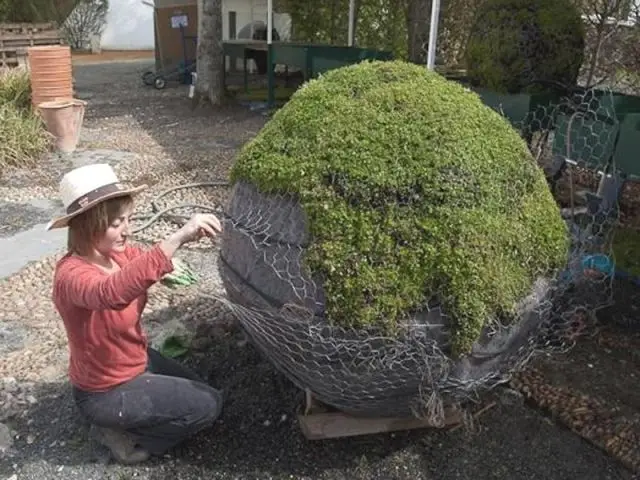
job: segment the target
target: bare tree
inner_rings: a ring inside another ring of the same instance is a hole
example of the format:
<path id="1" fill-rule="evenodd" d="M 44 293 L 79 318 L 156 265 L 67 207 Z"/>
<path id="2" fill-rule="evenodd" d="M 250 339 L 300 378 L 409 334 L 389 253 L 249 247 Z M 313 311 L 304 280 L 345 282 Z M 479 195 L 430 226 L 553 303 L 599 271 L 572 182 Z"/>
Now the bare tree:
<path id="1" fill-rule="evenodd" d="M 633 0 L 581 0 L 581 4 L 586 21 L 587 29 L 587 61 L 585 65 L 584 80 L 585 87 L 593 87 L 599 84 L 616 82 L 616 77 L 621 69 L 624 69 L 628 59 L 626 46 L 632 46 L 635 41 L 630 34 L 631 30 L 624 22 L 630 15 L 633 8 Z"/>
<path id="2" fill-rule="evenodd" d="M 109 4 L 108 0 L 79 0 L 76 5 L 64 22 L 62 30 L 66 40 L 71 47 L 75 49 L 81 49 L 86 47 L 89 43 L 93 35 L 99 35 L 102 31 L 106 23 L 106 18 L 109 8 Z"/>
<path id="3" fill-rule="evenodd" d="M 442 58 L 443 63 L 448 67 L 461 67 L 464 63 L 464 57 L 467 45 L 477 11 L 484 0 L 447 0 L 442 2 L 440 24 L 438 36 L 438 42 L 437 55 Z"/>
<path id="4" fill-rule="evenodd" d="M 415 63 L 426 63 L 428 45 L 431 10 L 431 0 L 407 0 L 406 10 L 407 12 L 406 18 L 407 22 L 408 44 L 408 60 Z"/>
<path id="5" fill-rule="evenodd" d="M 197 55 L 197 78 L 195 89 L 194 104 L 200 104 L 207 101 L 212 105 L 220 105 L 224 99 L 224 61 L 222 37 L 222 0 L 199 0 L 200 4 Z"/>

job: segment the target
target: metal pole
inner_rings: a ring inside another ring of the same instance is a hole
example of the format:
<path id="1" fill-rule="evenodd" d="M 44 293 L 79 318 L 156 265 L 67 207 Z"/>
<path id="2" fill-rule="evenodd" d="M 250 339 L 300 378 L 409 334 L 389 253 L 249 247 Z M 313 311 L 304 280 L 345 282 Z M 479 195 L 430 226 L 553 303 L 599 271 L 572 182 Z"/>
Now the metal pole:
<path id="1" fill-rule="evenodd" d="M 267 3 L 267 16 L 268 14 L 267 23 L 267 43 L 270 44 L 272 43 L 272 39 L 273 19 L 273 0 L 268 0 Z"/>
<path id="2" fill-rule="evenodd" d="M 273 0 L 267 0 L 267 63 L 268 97 L 268 108 L 272 108 L 275 100 L 274 90 L 275 86 L 273 59 L 272 33 L 273 25 Z"/>
<path id="3" fill-rule="evenodd" d="M 349 13 L 348 36 L 348 47 L 352 47 L 354 43 L 354 33 L 355 27 L 354 23 L 355 19 L 355 0 L 350 0 L 349 5 Z"/>
<path id="4" fill-rule="evenodd" d="M 430 26 L 428 51 L 427 60 L 427 67 L 429 70 L 433 70 L 435 65 L 436 48 L 437 44 L 438 22 L 439 18 L 440 6 L 440 0 L 432 0 L 432 5 Z"/>

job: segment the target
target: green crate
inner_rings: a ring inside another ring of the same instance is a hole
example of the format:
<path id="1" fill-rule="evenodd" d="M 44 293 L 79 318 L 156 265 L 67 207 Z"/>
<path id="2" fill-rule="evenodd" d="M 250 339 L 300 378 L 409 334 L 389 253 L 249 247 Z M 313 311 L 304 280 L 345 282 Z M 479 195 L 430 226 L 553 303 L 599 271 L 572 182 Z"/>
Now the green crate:
<path id="1" fill-rule="evenodd" d="M 584 167 L 599 170 L 604 169 L 616 150 L 616 144 L 620 123 L 614 118 L 608 118 L 603 116 L 596 118 L 588 118 L 561 113 L 555 118 L 555 129 L 552 150 L 554 154 L 559 155 L 577 163 Z M 569 123 L 572 124 L 569 130 Z"/>
<path id="2" fill-rule="evenodd" d="M 615 168 L 627 175 L 636 178 L 640 178 L 640 113 L 627 113 L 624 117 L 620 125 L 620 131 L 614 158 Z"/>

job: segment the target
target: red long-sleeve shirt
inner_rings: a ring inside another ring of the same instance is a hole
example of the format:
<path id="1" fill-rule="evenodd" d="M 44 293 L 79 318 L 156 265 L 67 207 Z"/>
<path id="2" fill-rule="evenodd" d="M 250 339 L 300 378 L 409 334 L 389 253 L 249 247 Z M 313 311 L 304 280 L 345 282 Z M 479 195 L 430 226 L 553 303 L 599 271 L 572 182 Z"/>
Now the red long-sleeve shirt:
<path id="1" fill-rule="evenodd" d="M 71 383 L 84 391 L 104 391 L 133 378 L 145 370 L 147 362 L 147 339 L 141 327 L 140 318 L 147 301 L 147 289 L 173 269 L 172 262 L 156 244 L 146 251 L 134 246 L 127 246 L 123 253 L 113 255 L 113 259 L 120 267 L 119 271 L 109 274 L 80 257 L 67 254 L 56 265 L 53 287 L 53 301 L 65 324 L 69 346 L 69 375 Z"/>

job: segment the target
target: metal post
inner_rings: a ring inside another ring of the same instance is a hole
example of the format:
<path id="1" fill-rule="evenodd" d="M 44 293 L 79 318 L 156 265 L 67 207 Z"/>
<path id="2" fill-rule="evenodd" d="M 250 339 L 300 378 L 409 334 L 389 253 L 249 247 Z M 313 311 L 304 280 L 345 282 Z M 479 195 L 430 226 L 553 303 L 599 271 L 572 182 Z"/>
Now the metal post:
<path id="1" fill-rule="evenodd" d="M 273 15 L 273 0 L 268 0 L 267 3 L 267 43 L 270 44 L 272 43 Z"/>
<path id="2" fill-rule="evenodd" d="M 275 100 L 274 95 L 274 91 L 275 83 L 273 67 L 273 50 L 272 41 L 273 19 L 273 0 L 268 0 L 267 3 L 267 65 L 268 87 L 268 108 L 272 108 Z"/>
<path id="3" fill-rule="evenodd" d="M 428 53 L 427 58 L 427 67 L 429 70 L 433 70 L 435 66 L 435 61 L 437 41 L 438 28 L 438 24 L 440 8 L 440 0 L 432 0 L 432 6 L 430 26 L 429 37 Z"/>
<path id="4" fill-rule="evenodd" d="M 354 45 L 354 33 L 355 27 L 354 23 L 355 19 L 355 0 L 350 0 L 349 5 L 349 13 L 348 36 L 348 46 L 351 47 Z"/>

